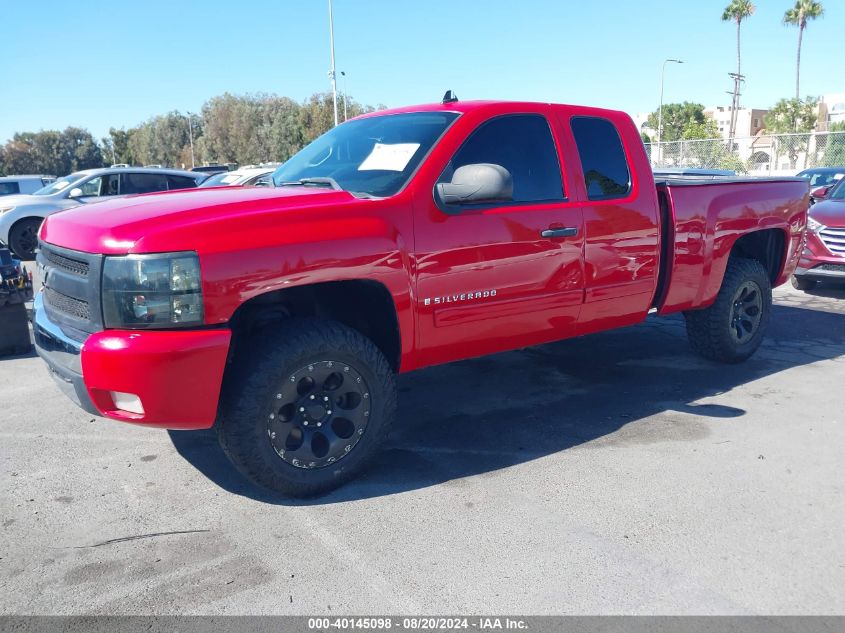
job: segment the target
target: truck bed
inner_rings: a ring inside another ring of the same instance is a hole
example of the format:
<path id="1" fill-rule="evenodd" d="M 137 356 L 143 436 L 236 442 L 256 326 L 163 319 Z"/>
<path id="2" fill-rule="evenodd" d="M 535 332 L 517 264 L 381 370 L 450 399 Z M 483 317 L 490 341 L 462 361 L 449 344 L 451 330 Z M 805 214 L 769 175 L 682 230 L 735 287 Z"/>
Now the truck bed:
<path id="1" fill-rule="evenodd" d="M 772 268 L 780 272 L 772 278 L 773 286 L 785 282 L 783 271 L 789 261 L 800 255 L 799 243 L 803 235 L 803 227 L 792 227 L 789 222 L 798 210 L 809 208 L 808 181 L 793 177 L 748 177 L 700 178 L 664 176 L 657 179 L 656 184 L 661 213 L 661 257 L 667 265 L 661 267 L 662 275 L 658 285 L 655 306 L 663 314 L 707 306 L 716 298 L 732 247 L 739 237 L 752 232 L 763 231 L 761 239 L 783 240 L 788 249 L 773 249 L 772 253 L 787 251 L 783 261 L 775 262 Z"/>

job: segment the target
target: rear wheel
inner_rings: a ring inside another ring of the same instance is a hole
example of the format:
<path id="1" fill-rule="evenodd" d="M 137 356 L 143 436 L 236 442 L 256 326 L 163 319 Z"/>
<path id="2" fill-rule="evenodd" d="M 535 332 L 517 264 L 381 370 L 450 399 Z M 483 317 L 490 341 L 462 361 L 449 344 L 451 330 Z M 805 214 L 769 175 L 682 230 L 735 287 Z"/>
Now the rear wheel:
<path id="1" fill-rule="evenodd" d="M 38 245 L 38 232 L 43 219 L 39 218 L 25 218 L 15 223 L 11 228 L 9 232 L 9 245 L 16 257 L 22 260 L 31 260 L 35 258 L 35 251 Z"/>
<path id="2" fill-rule="evenodd" d="M 706 309 L 685 312 L 688 338 L 693 349 L 705 358 L 726 363 L 736 363 L 748 359 L 761 344 L 770 316 L 772 298 L 770 280 L 760 261 L 742 258 L 730 258 L 723 281 L 715 302 Z"/>
<path id="3" fill-rule="evenodd" d="M 815 288 L 818 282 L 815 280 L 805 278 L 793 275 L 791 281 L 793 287 L 799 290 L 806 291 L 811 290 Z"/>
<path id="4" fill-rule="evenodd" d="M 311 496 L 331 490 L 358 474 L 374 454 L 387 433 L 395 413 L 396 393 L 393 373 L 386 359 L 375 345 L 357 331 L 335 322 L 312 320 L 290 320 L 282 330 L 261 338 L 260 348 L 237 367 L 224 395 L 218 429 L 221 445 L 238 470 L 255 483 L 291 496 Z"/>

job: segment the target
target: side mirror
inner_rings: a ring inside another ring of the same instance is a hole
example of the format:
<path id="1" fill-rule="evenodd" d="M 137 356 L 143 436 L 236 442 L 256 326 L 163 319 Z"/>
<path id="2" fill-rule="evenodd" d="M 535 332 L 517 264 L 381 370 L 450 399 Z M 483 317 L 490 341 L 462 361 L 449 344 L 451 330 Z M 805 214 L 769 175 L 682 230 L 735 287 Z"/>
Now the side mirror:
<path id="1" fill-rule="evenodd" d="M 77 198 L 82 197 L 83 193 L 82 189 L 78 187 L 73 187 L 70 191 L 68 195 L 69 198 Z"/>
<path id="2" fill-rule="evenodd" d="M 832 186 L 827 186 L 823 187 L 813 190 L 810 194 L 811 198 L 818 200 L 821 200 L 826 198 Z"/>
<path id="3" fill-rule="evenodd" d="M 508 170 L 499 165 L 486 163 L 464 165 L 455 171 L 450 183 L 438 183 L 436 187 L 437 193 L 441 201 L 445 204 L 460 204 L 484 202 L 511 201 L 513 196 L 513 179 Z"/>

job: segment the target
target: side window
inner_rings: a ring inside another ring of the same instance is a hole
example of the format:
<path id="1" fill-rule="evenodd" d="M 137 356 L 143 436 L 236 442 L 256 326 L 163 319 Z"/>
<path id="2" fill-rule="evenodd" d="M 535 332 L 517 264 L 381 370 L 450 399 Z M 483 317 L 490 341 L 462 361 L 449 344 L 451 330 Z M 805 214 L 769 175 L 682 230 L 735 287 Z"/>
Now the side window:
<path id="1" fill-rule="evenodd" d="M 441 176 L 439 182 L 449 182 L 455 169 L 469 164 L 488 163 L 502 166 L 510 172 L 513 180 L 513 202 L 532 202 L 561 200 L 565 197 L 557 151 L 547 120 L 542 115 L 526 114 L 502 116 L 483 123 L 475 130 L 458 150 Z"/>
<path id="2" fill-rule="evenodd" d="M 0 196 L 13 194 L 17 194 L 20 190 L 17 182 L 0 182 Z"/>
<path id="3" fill-rule="evenodd" d="M 609 120 L 595 117 L 574 117 L 570 123 L 581 161 L 589 200 L 601 200 L 625 197 L 630 190 L 631 180 L 627 160 L 618 131 Z"/>
<path id="4" fill-rule="evenodd" d="M 104 183 L 100 195 L 105 196 L 112 196 L 119 195 L 119 174 L 112 174 L 105 176 Z"/>
<path id="5" fill-rule="evenodd" d="M 102 183 L 102 177 L 96 177 L 89 180 L 80 186 L 80 188 L 82 191 L 82 197 L 91 197 L 100 195 L 100 190 Z"/>
<path id="6" fill-rule="evenodd" d="M 169 190 L 176 190 L 180 189 L 193 188 L 197 187 L 197 183 L 195 179 L 188 177 L 182 176 L 168 175 L 167 178 Z"/>
<path id="7" fill-rule="evenodd" d="M 139 173 L 127 172 L 122 175 L 122 181 L 121 194 L 138 194 L 155 192 L 167 190 L 167 180 L 165 175 L 161 174 Z"/>

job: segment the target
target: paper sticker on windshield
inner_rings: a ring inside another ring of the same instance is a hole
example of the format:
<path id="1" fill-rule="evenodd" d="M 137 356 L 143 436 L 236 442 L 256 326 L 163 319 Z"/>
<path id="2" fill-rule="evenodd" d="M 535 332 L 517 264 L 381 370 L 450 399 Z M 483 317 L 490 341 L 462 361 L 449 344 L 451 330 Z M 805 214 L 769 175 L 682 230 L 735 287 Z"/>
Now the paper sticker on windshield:
<path id="1" fill-rule="evenodd" d="M 359 171 L 374 170 L 403 171 L 419 147 L 419 143 L 382 144 L 376 143 L 368 157 L 364 160 L 358 168 Z"/>

